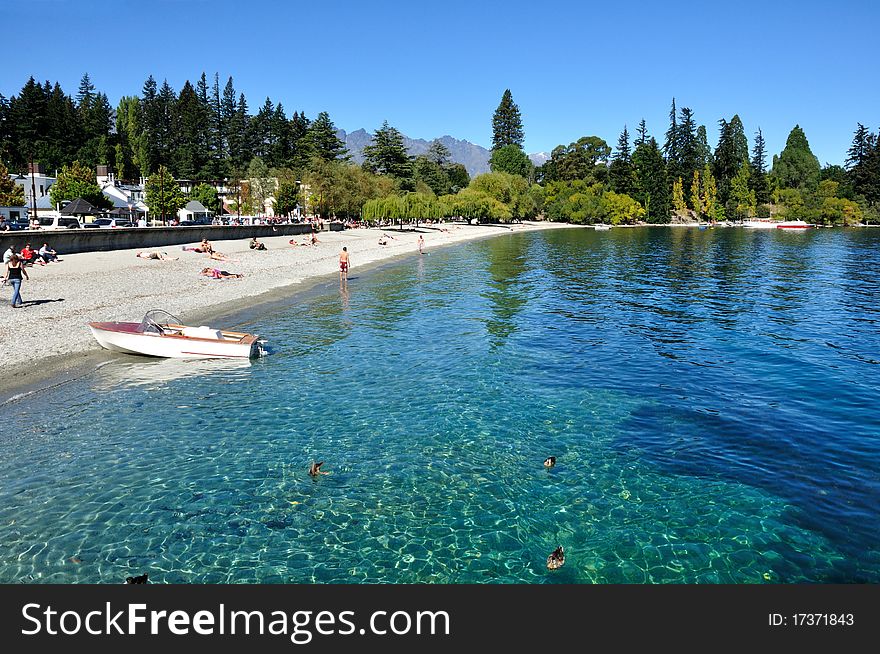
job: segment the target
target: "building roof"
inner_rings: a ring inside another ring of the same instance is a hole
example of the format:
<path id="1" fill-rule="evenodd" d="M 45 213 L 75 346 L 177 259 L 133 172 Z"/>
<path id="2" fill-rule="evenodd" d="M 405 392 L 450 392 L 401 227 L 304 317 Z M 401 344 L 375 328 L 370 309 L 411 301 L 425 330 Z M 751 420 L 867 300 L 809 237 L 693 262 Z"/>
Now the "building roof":
<path id="1" fill-rule="evenodd" d="M 204 205 L 199 202 L 195 200 L 192 200 L 185 205 L 184 209 L 193 213 L 207 213 L 208 211 Z"/>
<path id="2" fill-rule="evenodd" d="M 128 208 L 128 202 L 124 200 L 117 195 L 110 193 L 105 189 L 102 189 L 102 194 L 113 203 L 113 208 Z"/>
<path id="3" fill-rule="evenodd" d="M 101 210 L 82 198 L 77 198 L 62 207 L 61 212 L 62 215 L 99 215 L 103 213 Z"/>
<path id="4" fill-rule="evenodd" d="M 38 210 L 41 209 L 45 209 L 50 210 L 55 208 L 52 202 L 49 194 L 38 197 L 36 204 Z"/>

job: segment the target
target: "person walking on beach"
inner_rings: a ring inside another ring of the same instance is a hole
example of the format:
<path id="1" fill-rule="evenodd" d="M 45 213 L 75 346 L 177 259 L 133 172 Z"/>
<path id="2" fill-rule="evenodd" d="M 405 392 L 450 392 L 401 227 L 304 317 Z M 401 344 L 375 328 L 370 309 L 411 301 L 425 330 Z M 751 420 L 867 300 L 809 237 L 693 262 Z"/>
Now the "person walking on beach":
<path id="1" fill-rule="evenodd" d="M 14 254 L 8 263 L 4 281 L 12 286 L 13 290 L 11 305 L 14 309 L 23 306 L 23 302 L 20 293 L 20 289 L 22 281 L 22 277 L 29 280 L 27 272 L 18 255 Z"/>
<path id="2" fill-rule="evenodd" d="M 424 239 L 422 235 L 419 235 L 418 241 L 418 245 L 419 253 L 423 254 L 424 243 Z"/>
<path id="3" fill-rule="evenodd" d="M 349 254 L 347 251 L 347 247 L 343 247 L 341 252 L 339 256 L 340 270 L 340 281 L 347 281 L 348 278 L 347 275 L 350 265 Z"/>

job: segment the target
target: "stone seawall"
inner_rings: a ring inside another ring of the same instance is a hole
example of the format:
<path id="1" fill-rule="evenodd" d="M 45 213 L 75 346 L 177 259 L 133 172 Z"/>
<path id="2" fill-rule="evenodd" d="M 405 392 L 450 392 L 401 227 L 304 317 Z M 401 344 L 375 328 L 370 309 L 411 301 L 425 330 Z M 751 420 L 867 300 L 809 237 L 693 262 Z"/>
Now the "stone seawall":
<path id="1" fill-rule="evenodd" d="M 278 236 L 306 234 L 312 232 L 312 224 L 304 224 L 209 226 L 127 228 L 88 228 L 56 230 L 31 230 L 11 232 L 0 232 L 0 251 L 5 251 L 11 243 L 15 252 L 20 252 L 27 242 L 35 249 L 39 249 L 44 242 L 61 255 L 87 252 L 132 249 L 150 249 L 198 242 L 205 238 L 211 241 L 234 240 L 256 237 L 263 238 Z M 339 231 L 344 229 L 343 223 L 325 223 L 324 230 Z"/>

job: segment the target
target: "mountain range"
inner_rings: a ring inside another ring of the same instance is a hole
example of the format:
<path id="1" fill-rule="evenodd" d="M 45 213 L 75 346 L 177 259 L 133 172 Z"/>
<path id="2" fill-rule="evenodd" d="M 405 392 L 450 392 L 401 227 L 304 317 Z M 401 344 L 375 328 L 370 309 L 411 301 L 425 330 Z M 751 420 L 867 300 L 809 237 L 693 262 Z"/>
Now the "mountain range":
<path id="1" fill-rule="evenodd" d="M 463 164 L 472 178 L 480 174 L 490 172 L 489 161 L 491 153 L 488 149 L 465 140 L 460 140 L 448 135 L 444 135 L 438 139 L 450 152 L 450 157 L 453 162 Z M 337 134 L 345 143 L 354 162 L 360 164 L 364 161 L 363 148 L 372 141 L 372 135 L 362 128 L 352 132 L 337 129 Z M 413 139 L 403 135 L 404 143 L 410 155 L 417 156 L 427 153 L 433 140 Z M 546 152 L 539 152 L 528 156 L 536 166 L 543 164 L 550 157 Z"/>

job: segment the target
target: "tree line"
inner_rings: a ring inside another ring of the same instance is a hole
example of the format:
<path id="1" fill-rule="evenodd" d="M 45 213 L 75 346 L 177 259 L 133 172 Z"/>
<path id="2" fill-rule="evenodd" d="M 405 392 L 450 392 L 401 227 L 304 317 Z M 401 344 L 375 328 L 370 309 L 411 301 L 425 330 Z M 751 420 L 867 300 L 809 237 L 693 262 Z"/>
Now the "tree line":
<path id="1" fill-rule="evenodd" d="M 187 199 L 172 192 L 166 204 L 164 180 L 178 178 L 209 181 L 231 178 L 235 186 L 234 211 L 262 213 L 267 198 L 274 198 L 276 214 L 286 214 L 305 202 L 321 216 L 359 217 L 371 200 L 367 214 L 381 220 L 414 210 L 426 216 L 435 212 L 499 221 L 531 218 L 543 214 L 556 221 L 629 223 L 641 220 L 660 224 L 676 220 L 737 220 L 774 214 L 829 224 L 880 221 L 880 137 L 859 123 L 844 166 L 820 165 L 799 125 L 793 128 L 782 151 L 768 167 L 766 145 L 760 128 L 755 132 L 751 151 L 740 116 L 719 120 L 719 139 L 713 150 L 693 111 L 672 101 L 667 129 L 659 141 L 641 120 L 633 139 L 625 125 L 614 148 L 598 135 L 587 136 L 554 148 L 548 161 L 536 168 L 523 150 L 524 131 L 521 113 L 508 88 L 492 117 L 491 172 L 471 180 L 464 166 L 451 161 L 449 152 L 438 139 L 419 158 L 408 155 L 401 132 L 386 122 L 375 131 L 361 166 L 353 164 L 326 111 L 311 119 L 296 110 L 288 117 L 284 107 L 268 98 L 254 114 L 230 77 L 222 88 L 216 72 L 211 83 L 203 72 L 194 85 L 187 81 L 179 92 L 149 76 L 140 95 L 121 98 L 114 112 L 107 97 L 84 75 L 75 96 L 68 96 L 58 83 L 27 81 L 19 93 L 7 99 L 0 95 L 0 159 L 13 171 L 23 171 L 31 160 L 84 178 L 98 164 L 110 165 L 119 180 L 150 176 L 162 191 L 151 194 L 167 214 Z M 216 212 L 220 203 L 209 184 L 201 184 L 191 195 Z M 301 188 L 309 188 L 309 197 L 302 197 Z"/>

